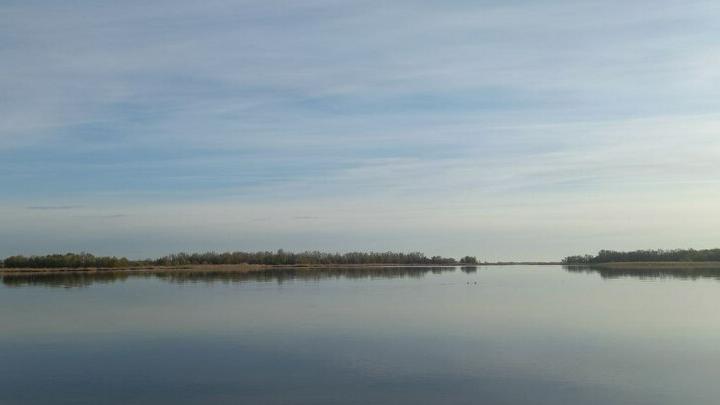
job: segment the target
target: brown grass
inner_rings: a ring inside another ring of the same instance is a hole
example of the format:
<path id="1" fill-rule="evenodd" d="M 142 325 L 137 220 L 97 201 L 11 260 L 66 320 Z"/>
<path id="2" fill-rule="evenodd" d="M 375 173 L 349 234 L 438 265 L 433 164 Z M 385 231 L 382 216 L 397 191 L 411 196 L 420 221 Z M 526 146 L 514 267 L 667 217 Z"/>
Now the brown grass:
<path id="1" fill-rule="evenodd" d="M 161 266 L 146 266 L 119 268 L 0 268 L 0 275 L 17 275 L 44 274 L 48 275 L 57 274 L 82 274 L 105 273 L 127 273 L 131 274 L 144 273 L 212 272 L 235 273 L 246 273 L 263 271 L 275 269 L 304 269 L 341 268 L 394 267 L 455 267 L 455 265 L 430 265 L 426 264 L 416 265 L 381 264 L 331 264 L 309 265 L 274 265 L 252 264 L 232 264 L 222 265 L 206 264 L 201 265 Z"/>

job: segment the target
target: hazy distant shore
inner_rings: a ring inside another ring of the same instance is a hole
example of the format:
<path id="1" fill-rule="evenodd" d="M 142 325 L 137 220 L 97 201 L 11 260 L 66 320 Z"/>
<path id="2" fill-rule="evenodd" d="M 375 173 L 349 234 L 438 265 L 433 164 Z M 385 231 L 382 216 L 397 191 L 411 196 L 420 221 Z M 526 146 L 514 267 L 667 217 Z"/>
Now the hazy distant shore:
<path id="1" fill-rule="evenodd" d="M 221 264 L 191 265 L 167 266 L 143 266 L 103 268 L 0 268 L 0 275 L 31 274 L 61 274 L 80 273 L 84 274 L 93 273 L 139 273 L 150 272 L 154 273 L 171 272 L 213 272 L 244 273 L 265 271 L 277 269 L 278 270 L 295 269 L 306 270 L 328 268 L 399 267 L 455 267 L 455 265 L 402 264 L 342 264 L 298 265 L 274 265 L 252 264 Z"/>
<path id="2" fill-rule="evenodd" d="M 338 268 L 352 268 L 356 269 L 367 268 L 428 267 L 462 267 L 532 265 L 560 265 L 560 262 L 484 262 L 470 265 L 466 264 L 439 265 L 431 264 L 397 264 L 383 263 L 361 264 L 325 264 L 291 265 L 239 264 L 209 264 L 166 266 L 139 266 L 104 268 L 100 267 L 72 268 L 0 268 L 0 275 L 37 274 L 81 274 L 104 273 L 163 273 L 186 272 L 219 273 L 246 273 L 277 270 L 286 270 L 290 269 L 303 270 Z M 619 262 L 597 263 L 589 265 L 565 265 L 566 267 L 603 269 L 608 271 L 641 270 L 651 271 L 702 270 L 720 270 L 720 260 L 710 262 Z"/>
<path id="3" fill-rule="evenodd" d="M 582 265 L 565 265 L 569 267 L 581 267 L 594 268 L 606 270 L 616 270 L 620 271 L 625 270 L 646 270 L 650 271 L 675 270 L 701 270 L 716 269 L 720 272 L 720 261 L 707 261 L 705 262 L 619 262 L 597 263 Z"/>
<path id="4" fill-rule="evenodd" d="M 304 270 L 335 268 L 373 268 L 384 267 L 388 268 L 409 267 L 461 267 L 525 265 L 559 265 L 559 262 L 486 262 L 475 264 L 455 264 L 447 265 L 425 264 L 399 264 L 391 263 L 353 264 L 321 264 L 299 265 L 274 265 L 252 264 L 212 264 L 165 266 L 138 266 L 105 268 L 99 267 L 77 268 L 0 268 L 0 275 L 35 274 L 74 274 L 109 273 L 115 272 L 120 273 L 143 273 L 150 272 L 154 273 L 191 272 L 208 272 L 247 273 L 264 271 L 293 269 Z"/>

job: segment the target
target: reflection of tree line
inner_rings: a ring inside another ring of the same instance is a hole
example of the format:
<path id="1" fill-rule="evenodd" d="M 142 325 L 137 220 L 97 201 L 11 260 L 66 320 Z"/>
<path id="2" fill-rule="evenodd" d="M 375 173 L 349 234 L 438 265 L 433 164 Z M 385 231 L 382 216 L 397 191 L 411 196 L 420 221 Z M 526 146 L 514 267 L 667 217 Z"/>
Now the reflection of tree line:
<path id="1" fill-rule="evenodd" d="M 89 286 L 93 284 L 106 284 L 120 281 L 124 281 L 130 277 L 149 277 L 148 273 L 139 273 L 113 272 L 109 271 L 107 272 L 100 272 L 84 273 L 78 272 L 56 273 L 40 273 L 20 274 L 2 275 L 2 283 L 6 286 L 12 287 L 21 286 L 30 286 L 35 285 L 39 286 L 60 287 L 82 287 Z"/>
<path id="2" fill-rule="evenodd" d="M 605 279 L 613 279 L 627 277 L 631 277 L 644 279 L 659 278 L 665 278 L 686 279 L 693 280 L 703 278 L 707 278 L 720 279 L 720 267 L 716 268 L 629 268 L 615 267 L 611 268 L 599 266 L 563 266 L 568 272 L 579 273 L 598 274 Z"/>
<path id="3" fill-rule="evenodd" d="M 455 271 L 453 267 L 332 267 L 330 268 L 279 268 L 245 272 L 221 271 L 196 271 L 190 270 L 168 271 L 146 271 L 138 272 L 116 271 L 109 271 L 82 273 L 54 273 L 14 274 L 2 276 L 2 283 L 9 287 L 32 286 L 71 287 L 85 287 L 97 283 L 110 283 L 120 281 L 125 281 L 131 278 L 154 278 L 174 283 L 213 283 L 217 282 L 228 283 L 234 283 L 252 281 L 281 283 L 292 280 L 316 280 L 345 278 L 350 279 L 385 278 L 420 278 L 429 273 L 436 274 Z M 475 268 L 471 266 L 463 266 L 461 271 L 472 272 Z"/>
<path id="4" fill-rule="evenodd" d="M 63 287 L 85 287 L 94 284 L 106 284 L 125 281 L 132 278 L 152 278 L 174 283 L 236 283 L 252 281 L 259 282 L 273 282 L 281 283 L 293 280 L 316 280 L 345 278 L 349 279 L 396 278 L 421 278 L 429 273 L 436 274 L 455 271 L 456 267 L 332 267 L 328 268 L 276 268 L 249 272 L 180 270 L 176 271 L 109 271 L 87 272 L 10 274 L 2 276 L 2 283 L 9 287 L 34 286 Z M 720 268 L 611 268 L 596 266 L 579 265 L 577 266 L 562 266 L 567 271 L 573 273 L 597 274 L 606 279 L 629 277 L 645 279 L 656 278 L 698 279 L 703 278 L 720 279 Z M 463 266 L 459 269 L 467 274 L 477 272 L 477 266 Z"/>

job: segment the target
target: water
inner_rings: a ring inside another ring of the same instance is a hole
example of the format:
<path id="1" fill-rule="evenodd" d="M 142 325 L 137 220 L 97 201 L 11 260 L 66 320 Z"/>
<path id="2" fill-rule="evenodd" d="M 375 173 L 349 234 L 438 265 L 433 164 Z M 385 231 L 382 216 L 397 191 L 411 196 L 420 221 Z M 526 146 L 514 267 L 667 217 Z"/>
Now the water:
<path id="1" fill-rule="evenodd" d="M 341 270 L 273 275 L 213 275 L 65 277 L 4 277 L 0 292 L 0 404 L 10 404 L 460 404 L 717 404 L 720 386 L 715 380 L 720 371 L 720 283 L 713 273 L 641 274 L 624 273 L 619 277 L 592 271 L 570 271 L 559 266 L 509 266 L 456 269 L 394 269 L 385 277 L 382 271 Z"/>

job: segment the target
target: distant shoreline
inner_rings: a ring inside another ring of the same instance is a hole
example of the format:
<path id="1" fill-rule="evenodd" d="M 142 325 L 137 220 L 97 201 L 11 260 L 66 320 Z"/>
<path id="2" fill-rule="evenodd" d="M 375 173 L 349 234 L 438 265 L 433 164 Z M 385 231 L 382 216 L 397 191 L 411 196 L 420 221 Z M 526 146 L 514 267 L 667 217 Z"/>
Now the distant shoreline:
<path id="1" fill-rule="evenodd" d="M 615 262 L 573 265 L 563 264 L 559 262 L 486 262 L 475 264 L 399 264 L 391 263 L 351 264 L 324 264 L 290 265 L 242 264 L 210 264 L 163 266 L 142 266 L 99 268 L 94 267 L 82 268 L 0 268 L 0 275 L 43 275 L 66 274 L 126 273 L 131 274 L 154 273 L 214 273 L 247 273 L 278 270 L 304 270 L 342 268 L 352 269 L 371 268 L 398 268 L 407 267 L 426 268 L 433 267 L 437 268 L 529 265 L 537 266 L 558 265 L 575 268 L 591 268 L 613 271 L 635 270 L 639 271 L 714 270 L 720 271 L 720 260 L 710 262 Z"/>
<path id="2" fill-rule="evenodd" d="M 410 264 L 403 265 L 395 264 L 337 264 L 303 265 L 275 265 L 253 264 L 203 264 L 197 265 L 157 266 L 143 266 L 100 268 L 89 267 L 85 268 L 0 268 L 0 275 L 43 274 L 82 274 L 105 273 L 165 273 L 188 272 L 200 272 L 209 273 L 213 272 L 232 273 L 246 273 L 277 270 L 305 270 L 335 268 L 357 268 L 370 267 L 374 268 L 383 267 L 456 267 L 456 265 L 444 265 Z"/>
<path id="3" fill-rule="evenodd" d="M 383 263 L 361 264 L 321 264 L 299 265 L 275 265 L 253 264 L 218 264 L 163 266 L 142 266 L 98 268 L 94 267 L 82 268 L 0 268 L 0 275 L 23 275 L 34 274 L 41 275 L 64 274 L 124 273 L 164 273 L 187 272 L 212 272 L 245 273 L 276 270 L 304 270 L 338 268 L 387 268 L 410 267 L 426 268 L 431 267 L 442 267 L 446 268 L 455 267 L 501 266 L 522 265 L 560 265 L 560 262 L 486 262 L 488 263 L 468 264 L 394 264 Z"/>
<path id="4" fill-rule="evenodd" d="M 522 265 L 561 265 L 561 262 L 481 262 L 476 265 L 483 266 L 501 266 Z M 459 266 L 464 266 L 463 264 Z"/>
<path id="5" fill-rule="evenodd" d="M 563 266 L 572 267 L 578 267 L 593 268 L 607 270 L 646 270 L 651 271 L 674 270 L 689 270 L 716 269 L 720 271 L 720 261 L 690 262 L 671 262 L 668 261 L 664 262 L 615 262 L 584 264 L 566 264 Z"/>

